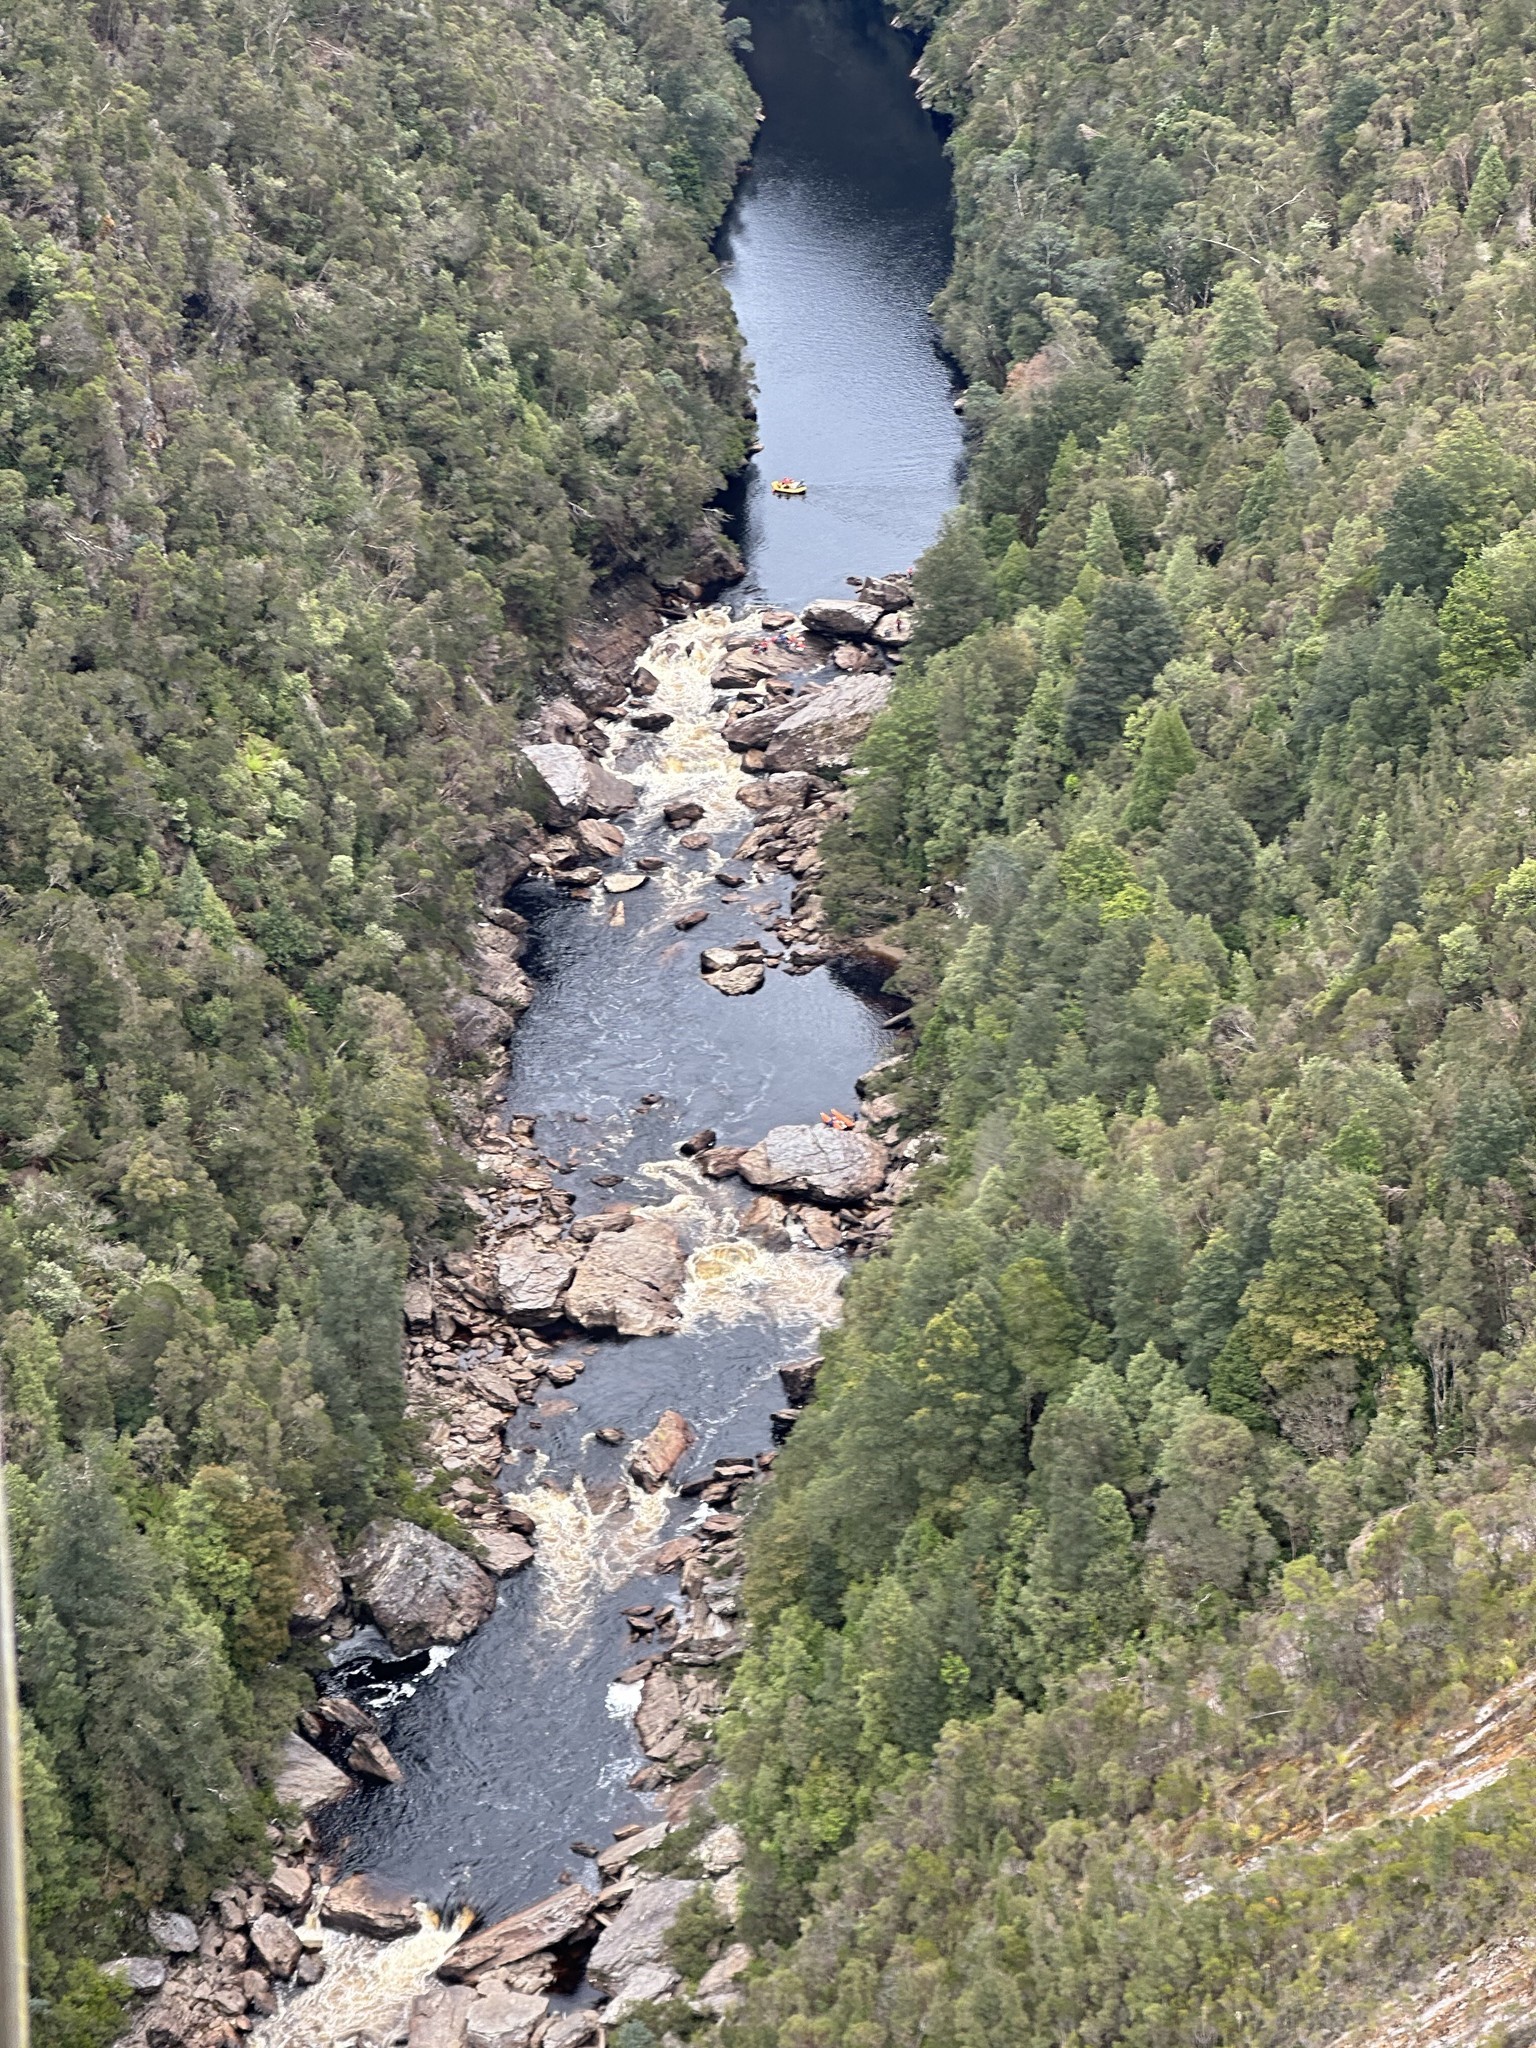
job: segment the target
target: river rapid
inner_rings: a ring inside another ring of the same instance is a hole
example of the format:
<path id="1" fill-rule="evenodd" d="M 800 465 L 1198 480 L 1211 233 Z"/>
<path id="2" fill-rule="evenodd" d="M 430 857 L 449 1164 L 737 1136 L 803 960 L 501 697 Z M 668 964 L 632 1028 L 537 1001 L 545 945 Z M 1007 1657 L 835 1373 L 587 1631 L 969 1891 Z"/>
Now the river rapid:
<path id="1" fill-rule="evenodd" d="M 407 1889 L 448 1923 L 383 1949 L 327 1934 L 328 1974 L 257 2031 L 262 2048 L 328 2048 L 389 2033 L 450 1942 L 449 1924 L 467 1907 L 492 1920 L 593 1871 L 570 1847 L 656 1813 L 628 1781 L 644 1760 L 631 1726 L 640 1688 L 614 1682 L 636 1653 L 622 1609 L 675 1596 L 675 1582 L 646 1575 L 650 1553 L 704 1511 L 670 1487 L 646 1496 L 623 1483 L 624 1450 L 596 1440 L 600 1426 L 639 1438 L 669 1406 L 688 1416 L 698 1440 L 675 1482 L 768 1446 L 780 1363 L 807 1356 L 838 1313 L 845 1261 L 804 1241 L 773 1252 L 737 1234 L 748 1189 L 705 1179 L 676 1146 L 704 1124 L 734 1145 L 853 1101 L 855 1078 L 893 1051 L 889 1010 L 834 965 L 803 974 L 770 973 L 758 994 L 726 999 L 698 975 L 698 946 L 758 936 L 789 903 L 789 876 L 726 893 L 707 884 L 753 820 L 736 799 L 743 771 L 723 741 L 708 675 L 735 620 L 719 609 L 666 628 L 642 658 L 674 723 L 659 735 L 617 725 L 608 764 L 640 786 L 624 861 L 654 855 L 667 863 L 636 895 L 581 902 L 538 882 L 511 898 L 531 924 L 525 965 L 538 991 L 514 1038 L 505 1113 L 536 1118 L 539 1150 L 577 1163 L 564 1182 L 582 1213 L 614 1200 L 660 1205 L 690 1251 L 680 1330 L 664 1337 L 572 1344 L 582 1376 L 508 1423 L 502 1486 L 537 1522 L 535 1563 L 502 1584 L 495 1614 L 470 1641 L 419 1669 L 357 1664 L 348 1686 L 379 1713 L 405 1782 L 364 1788 L 322 1816 L 324 1850 L 344 1870 L 366 1870 Z M 760 147 L 725 232 L 727 274 L 759 380 L 765 455 L 737 489 L 735 511 L 749 569 L 738 611 L 755 597 L 793 605 L 839 590 L 846 572 L 904 568 L 930 539 L 954 493 L 959 436 L 926 308 L 948 262 L 947 181 L 939 136 L 912 96 L 910 48 L 868 0 L 758 0 L 749 67 L 767 108 Z M 682 851 L 661 810 L 686 796 L 703 804 L 707 846 Z M 765 478 L 793 466 L 813 487 L 804 502 L 770 501 Z M 672 918 L 707 892 L 712 914 L 702 932 L 679 934 Z"/>

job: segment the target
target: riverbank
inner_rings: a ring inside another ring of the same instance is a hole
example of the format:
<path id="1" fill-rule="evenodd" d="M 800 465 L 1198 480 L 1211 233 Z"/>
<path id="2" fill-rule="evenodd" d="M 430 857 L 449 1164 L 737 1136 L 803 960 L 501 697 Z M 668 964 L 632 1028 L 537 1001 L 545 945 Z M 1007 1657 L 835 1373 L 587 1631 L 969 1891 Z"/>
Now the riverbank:
<path id="1" fill-rule="evenodd" d="M 725 1697 L 722 1666 L 738 1653 L 739 1521 L 815 1380 L 814 1357 L 783 1363 L 764 1441 L 689 1469 L 697 1419 L 658 1400 L 630 1430 L 600 1423 L 591 1432 L 617 1465 L 605 1482 L 568 1471 L 523 1482 L 510 1436 L 554 1429 L 579 1406 L 583 1374 L 603 1349 L 662 1337 L 725 1293 L 777 1287 L 815 1324 L 834 1318 L 842 1264 L 886 1239 L 918 1149 L 898 1139 L 877 1066 L 833 1122 L 766 1124 L 736 1145 L 701 1127 L 669 1145 L 644 1199 L 615 1199 L 624 1177 L 540 1135 L 541 1118 L 510 1106 L 507 1055 L 538 1003 L 538 981 L 525 970 L 536 895 L 549 914 L 613 933 L 665 926 L 669 973 L 694 977 L 710 1005 L 752 1006 L 776 979 L 822 978 L 844 949 L 827 934 L 818 894 L 820 834 L 847 806 L 840 775 L 884 697 L 906 632 L 907 585 L 885 578 L 805 614 L 690 612 L 630 654 L 634 623 L 614 620 L 609 644 L 580 650 L 566 696 L 550 700 L 527 742 L 525 792 L 543 816 L 498 849 L 497 881 L 514 902 L 488 901 L 479 931 L 480 973 L 458 1021 L 479 1080 L 458 1086 L 477 1166 L 475 1244 L 412 1273 L 403 1347 L 408 1399 L 424 1447 L 416 1483 L 458 1530 L 454 1544 L 409 1524 L 375 1523 L 345 1560 L 313 1539 L 295 1621 L 341 1659 L 341 1685 L 294 1732 L 279 1789 L 313 1818 L 272 1835 L 276 1877 L 248 1875 L 223 1895 L 127 2038 L 157 2048 L 213 2048 L 255 2027 L 269 2048 L 366 2038 L 390 2013 L 358 2021 L 360 1942 L 389 1940 L 364 1975 L 396 2019 L 440 1965 L 451 1975 L 455 1931 L 387 1876 L 347 1880 L 346 1817 L 359 1783 L 387 1791 L 407 1778 L 368 1707 L 368 1681 L 388 1669 L 397 1688 L 429 1687 L 444 1645 L 467 1641 L 495 1608 L 495 1580 L 533 1570 L 542 1602 L 559 1605 L 573 1507 L 580 1505 L 578 1589 L 599 1524 L 617 1584 L 636 1583 L 623 1608 L 626 1643 L 600 1677 L 633 1719 L 639 1755 L 628 1785 L 656 1803 L 648 1824 L 624 1822 L 560 1914 L 521 1908 L 470 1974 L 527 1998 L 544 1997 L 612 1921 L 621 1962 L 598 1962 L 594 1984 L 616 2002 L 660 1984 L 664 1928 L 650 1930 L 637 1962 L 622 1916 L 635 1885 L 650 1918 L 660 1911 L 631 1862 L 694 1817 L 711 1787 L 706 1728 Z M 710 1878 L 725 1928 L 732 1895 L 724 1868 Z M 409 2038 L 435 2039 L 439 1998 Z M 862 959 L 858 971 L 881 979 L 891 962 Z M 712 923 L 728 925 L 729 945 L 708 946 Z M 528 1911 L 550 1939 L 529 1948 Z M 160 1967 L 140 1958 L 145 1991 Z M 740 936 L 744 910 L 762 936 Z"/>

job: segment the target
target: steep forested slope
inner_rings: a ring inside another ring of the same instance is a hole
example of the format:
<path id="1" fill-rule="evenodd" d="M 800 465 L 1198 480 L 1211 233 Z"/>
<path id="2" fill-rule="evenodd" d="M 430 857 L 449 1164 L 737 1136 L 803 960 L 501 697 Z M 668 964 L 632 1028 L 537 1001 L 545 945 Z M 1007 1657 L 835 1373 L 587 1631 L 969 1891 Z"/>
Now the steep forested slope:
<path id="1" fill-rule="evenodd" d="M 919 632 L 890 709 L 867 744 L 829 888 L 844 923 L 893 927 L 925 1028 L 901 1083 L 910 1123 L 943 1135 L 891 1255 L 864 1270 L 753 1536 L 748 1594 L 757 1632 L 730 1719 L 735 1809 L 754 1844 L 753 1933 L 786 1949 L 733 2036 L 752 2043 L 1321 2042 L 1376 2011 L 1385 1993 L 1529 1915 L 1526 1794 L 1501 1788 L 1439 1820 L 1379 1814 L 1346 1844 L 1236 1865 L 1223 1773 L 1264 1768 L 1309 1783 L 1319 1747 L 1405 1729 L 1397 1760 L 1533 1661 L 1527 1470 L 1536 1439 L 1532 985 L 1536 980 L 1536 262 L 1530 250 L 1536 89 L 1526 13 L 1399 4 L 1138 6 L 967 0 L 935 9 L 921 76 L 956 121 L 960 251 L 942 307 L 976 435 L 967 504 L 921 566 Z"/>
<path id="2" fill-rule="evenodd" d="M 9 1193 L 0 1217 L 0 1318 L 20 1587 L 36 1982 L 44 2041 L 91 2041 L 111 2022 L 92 1974 L 62 1959 L 120 1952 L 147 1901 L 195 1898 L 259 1834 L 270 1733 L 292 1710 L 285 1665 L 293 1535 L 318 1515 L 353 1527 L 402 1469 L 398 1300 L 408 1234 L 453 1231 L 455 1179 L 428 1077 L 467 934 L 472 867 L 504 828 L 512 723 L 598 574 L 676 562 L 743 443 L 743 380 L 735 331 L 706 246 L 751 129 L 751 102 L 714 0 L 397 5 L 378 0 L 15 0 L 0 21 L 0 1145 Z"/>

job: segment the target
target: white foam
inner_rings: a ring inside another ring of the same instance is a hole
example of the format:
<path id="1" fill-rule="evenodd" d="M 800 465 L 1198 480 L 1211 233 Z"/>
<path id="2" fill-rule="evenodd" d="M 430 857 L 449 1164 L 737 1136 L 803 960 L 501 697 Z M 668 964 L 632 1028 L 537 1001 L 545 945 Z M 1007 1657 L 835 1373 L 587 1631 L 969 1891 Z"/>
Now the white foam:
<path id="1" fill-rule="evenodd" d="M 602 1593 L 615 1591 L 634 1576 L 659 1539 L 673 1495 L 665 1488 L 649 1494 L 631 1480 L 600 1507 L 591 1501 L 579 1475 L 566 1490 L 537 1484 L 507 1499 L 528 1514 L 536 1523 L 534 1570 L 538 1595 L 533 1605 L 540 1628 L 559 1635 L 570 1635 L 585 1622 Z"/>
<path id="2" fill-rule="evenodd" d="M 410 2001 L 433 1982 L 438 1965 L 471 1920 L 467 1911 L 445 1924 L 430 1908 L 423 1908 L 423 1924 L 419 1931 L 386 1944 L 320 1927 L 313 1913 L 307 1931 L 319 1937 L 318 1947 L 326 1962 L 326 1973 L 318 1984 L 284 1993 L 278 2014 L 257 2025 L 250 2038 L 255 2048 L 342 2048 L 364 2036 L 370 2040 L 403 2038 Z"/>
<path id="3" fill-rule="evenodd" d="M 615 1682 L 609 1685 L 605 1697 L 605 1710 L 610 1718 L 626 1722 L 632 1719 L 639 1707 L 643 1688 L 639 1683 L 623 1684 Z"/>

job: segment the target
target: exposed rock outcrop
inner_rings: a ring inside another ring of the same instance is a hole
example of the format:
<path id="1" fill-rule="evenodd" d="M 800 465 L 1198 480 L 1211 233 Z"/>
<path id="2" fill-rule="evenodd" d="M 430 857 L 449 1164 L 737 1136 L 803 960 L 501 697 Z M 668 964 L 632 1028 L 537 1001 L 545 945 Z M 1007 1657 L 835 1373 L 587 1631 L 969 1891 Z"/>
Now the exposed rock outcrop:
<path id="1" fill-rule="evenodd" d="M 556 743 L 539 743 L 522 748 L 523 758 L 533 770 L 542 797 L 545 821 L 553 825 L 569 825 L 588 815 L 611 818 L 634 809 L 637 793 L 633 784 L 602 767 L 572 745 Z"/>
<path id="2" fill-rule="evenodd" d="M 500 1984 L 484 1987 L 467 2008 L 465 2018 L 465 2048 L 530 2048 L 536 2030 L 546 2016 L 549 2003 L 547 1996 L 516 1991 Z"/>
<path id="3" fill-rule="evenodd" d="M 301 1533 L 294 1545 L 296 1587 L 290 1619 L 291 1626 L 300 1631 L 318 1630 L 324 1627 L 342 1603 L 344 1592 L 338 1557 L 328 1532 L 317 1523 Z"/>
<path id="4" fill-rule="evenodd" d="M 596 1903 L 595 1895 L 579 1884 L 572 1884 L 487 1928 L 470 1934 L 450 1951 L 439 1966 L 437 1976 L 450 1983 L 472 1983 L 492 1971 L 505 1970 L 586 1931 L 591 1925 Z"/>
<path id="5" fill-rule="evenodd" d="M 280 1804 L 293 1806 L 305 1813 L 310 1813 L 347 1795 L 355 1788 L 354 1780 L 332 1763 L 317 1749 L 297 1734 L 290 1734 L 283 1745 L 274 1784 L 275 1796 Z"/>
<path id="6" fill-rule="evenodd" d="M 447 1050 L 452 1061 L 462 1062 L 506 1044 L 512 1035 L 516 1020 L 511 1010 L 473 991 L 459 991 L 449 999 L 446 1008 L 451 1026 Z"/>
<path id="7" fill-rule="evenodd" d="M 496 1272 L 501 1311 L 514 1324 L 536 1324 L 557 1320 L 576 1265 L 571 1248 L 564 1244 L 544 1244 L 524 1233 L 510 1240 L 497 1259 Z"/>
<path id="8" fill-rule="evenodd" d="M 157 1944 L 167 1953 L 179 1956 L 193 1955 L 198 1952 L 199 1940 L 197 1926 L 188 1914 L 177 1912 L 152 1911 L 147 1916 L 150 1934 Z"/>
<path id="9" fill-rule="evenodd" d="M 475 950 L 473 967 L 475 988 L 481 996 L 510 1011 L 519 1012 L 531 1004 L 534 992 L 532 984 L 519 963 L 522 942 L 519 934 L 487 921 L 476 925 L 473 934 Z"/>
<path id="10" fill-rule="evenodd" d="M 753 1186 L 835 1205 L 866 1199 L 884 1183 L 889 1165 L 885 1146 L 862 1132 L 839 1130 L 818 1124 L 777 1127 L 741 1155 L 736 1171 Z"/>
<path id="11" fill-rule="evenodd" d="M 333 1885 L 319 1908 L 321 1923 L 344 1931 L 362 1934 L 386 1942 L 416 1931 L 421 1925 L 420 1912 L 408 1894 L 372 1876 L 360 1872 Z"/>
<path id="12" fill-rule="evenodd" d="M 645 1679 L 635 1723 L 637 1736 L 647 1756 L 662 1762 L 675 1755 L 685 1741 L 684 1710 L 681 1696 L 675 1677 L 665 1664 L 653 1669 Z"/>
<path id="13" fill-rule="evenodd" d="M 505 1576 L 522 1569 L 533 1560 L 535 1553 L 533 1545 L 521 1534 L 512 1530 L 482 1529 L 477 1532 L 477 1539 L 487 1567 L 498 1576 Z"/>
<path id="14" fill-rule="evenodd" d="M 660 1487 L 695 1441 L 695 1434 L 687 1420 L 677 1411 L 669 1409 L 663 1412 L 655 1426 L 636 1446 L 628 1462 L 628 1470 L 644 1488 L 652 1492 Z"/>
<path id="15" fill-rule="evenodd" d="M 807 630 L 836 637 L 863 638 L 871 634 L 879 623 L 882 613 L 880 605 L 857 600 L 833 597 L 813 600 L 802 609 L 802 623 Z"/>
<path id="16" fill-rule="evenodd" d="M 478 1564 L 441 1538 L 403 1519 L 380 1519 L 369 1524 L 345 1567 L 345 1575 L 398 1655 L 440 1644 L 463 1640 L 484 1622 L 496 1604 L 494 1581 Z"/>
<path id="17" fill-rule="evenodd" d="M 251 1923 L 248 1933 L 249 1944 L 273 1977 L 286 1978 L 292 1975 L 303 1955 L 303 1946 L 298 1935 L 289 1921 L 275 1914 L 263 1913 Z"/>
<path id="18" fill-rule="evenodd" d="M 167 1980 L 168 1968 L 163 1958 L 138 1956 L 124 1956 L 102 1965 L 103 1973 L 137 1995 L 149 1995 L 161 1989 Z"/>
<path id="19" fill-rule="evenodd" d="M 596 1985 L 617 1995 L 642 1968 L 666 1965 L 665 1939 L 684 1903 L 698 1887 L 691 1880 L 656 1878 L 640 1881 L 624 1906 L 603 1932 L 588 1961 L 588 1975 Z"/>
<path id="20" fill-rule="evenodd" d="M 814 771 L 845 768 L 891 695 L 890 677 L 868 674 L 853 676 L 810 693 L 794 702 L 789 713 L 777 726 L 766 747 L 766 765 L 771 772 Z"/>
<path id="21" fill-rule="evenodd" d="M 620 1335 L 648 1337 L 676 1327 L 676 1303 L 686 1271 L 681 1241 L 673 1227 L 661 1218 L 637 1212 L 625 1228 L 607 1230 L 597 1237 L 578 1268 L 564 1301 L 565 1315 L 585 1328 L 613 1328 Z"/>

